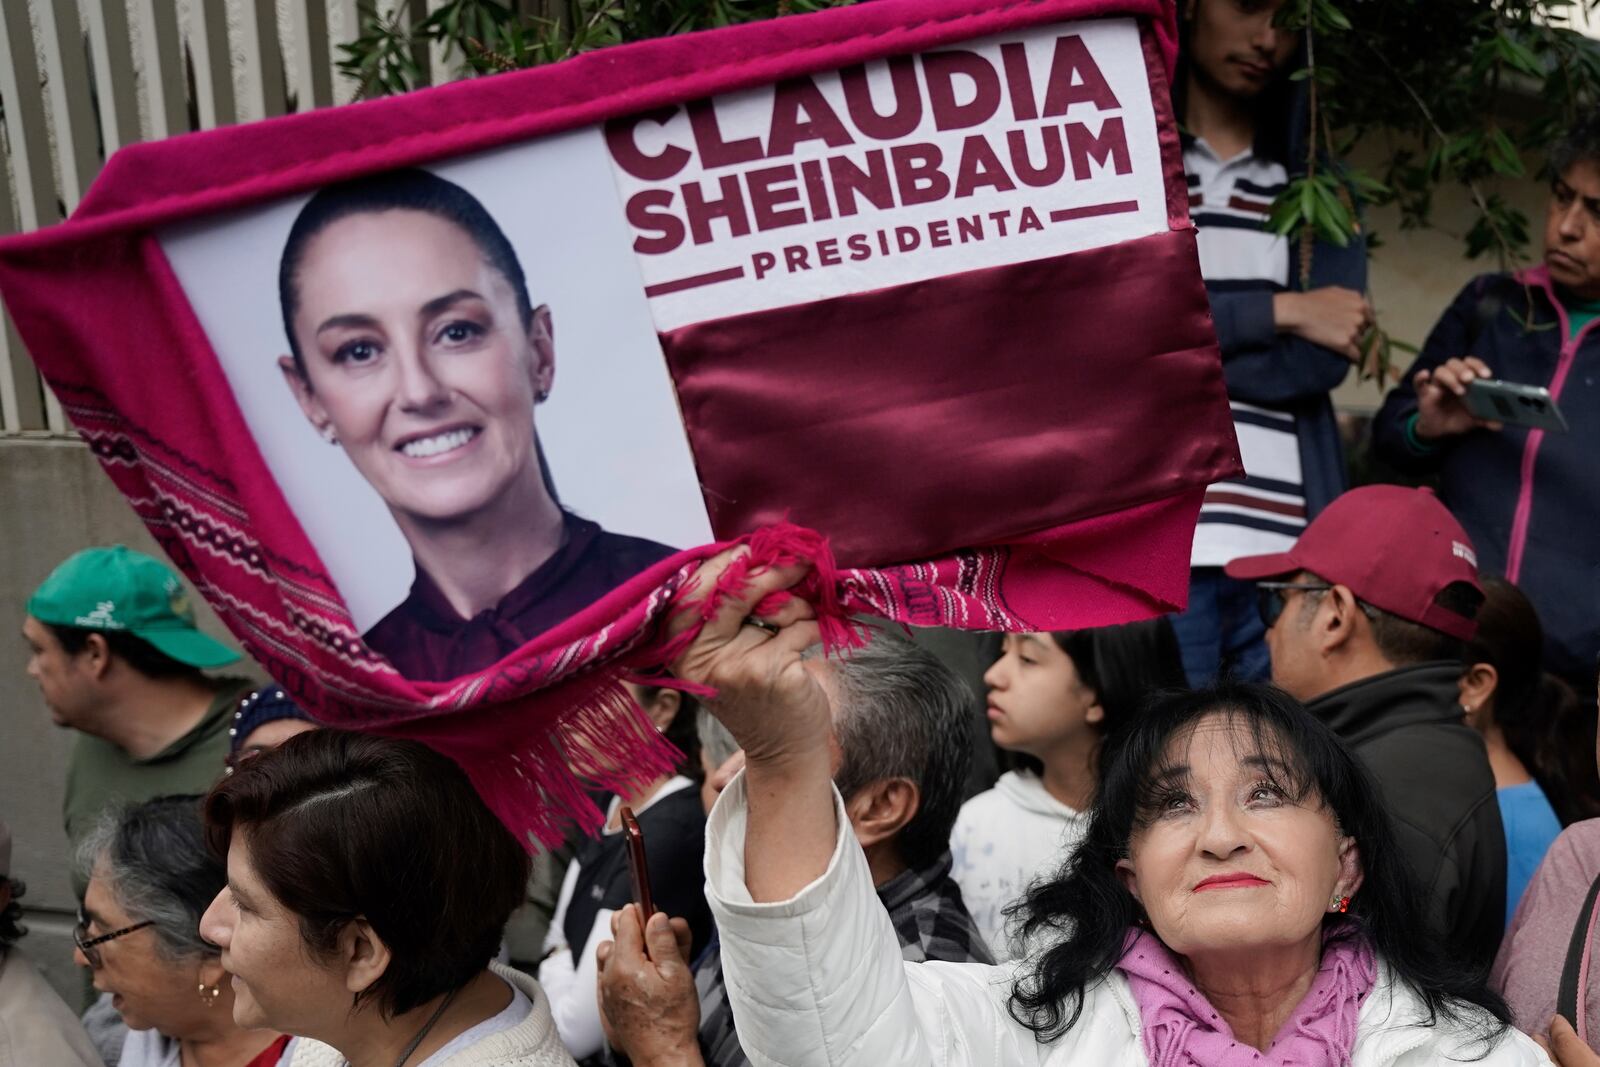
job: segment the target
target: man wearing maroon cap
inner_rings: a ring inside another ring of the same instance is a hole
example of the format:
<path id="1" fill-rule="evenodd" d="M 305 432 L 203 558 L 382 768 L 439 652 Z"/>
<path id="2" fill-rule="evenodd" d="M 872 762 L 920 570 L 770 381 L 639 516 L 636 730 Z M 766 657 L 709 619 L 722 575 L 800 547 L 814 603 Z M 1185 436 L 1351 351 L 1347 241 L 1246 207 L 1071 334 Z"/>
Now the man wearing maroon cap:
<path id="1" fill-rule="evenodd" d="M 1506 873 L 1505 847 L 1493 777 L 1481 737 L 1464 721 L 1457 684 L 1483 595 L 1478 585 L 1475 549 L 1458 523 L 1431 492 L 1388 485 L 1363 487 L 1342 495 L 1315 519 L 1287 552 L 1237 559 L 1226 568 L 1234 578 L 1256 581 L 1274 682 L 1303 702 L 1348 743 L 1378 780 L 1394 820 L 1398 841 L 1428 892 L 1434 933 L 1456 947 L 1466 962 L 1486 966 L 1493 958 L 1503 928 Z"/>

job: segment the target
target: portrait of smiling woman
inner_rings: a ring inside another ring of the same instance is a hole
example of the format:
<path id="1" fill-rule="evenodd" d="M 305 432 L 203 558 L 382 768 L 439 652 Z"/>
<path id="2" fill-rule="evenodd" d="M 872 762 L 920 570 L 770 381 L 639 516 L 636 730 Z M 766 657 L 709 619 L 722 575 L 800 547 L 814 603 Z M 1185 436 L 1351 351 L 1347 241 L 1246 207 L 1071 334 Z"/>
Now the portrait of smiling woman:
<path id="1" fill-rule="evenodd" d="M 519 256 L 493 216 L 463 187 L 427 171 L 409 168 L 324 187 L 301 209 L 288 235 L 279 265 L 279 294 L 288 350 L 279 360 L 284 379 L 310 424 L 329 444 L 339 447 L 384 502 L 413 554 L 417 576 L 406 600 L 366 632 L 365 641 L 413 680 L 443 680 L 487 667 L 674 551 L 653 541 L 612 533 L 562 507 L 541 448 L 534 410 L 553 395 L 556 364 L 551 308 L 533 304 Z"/>

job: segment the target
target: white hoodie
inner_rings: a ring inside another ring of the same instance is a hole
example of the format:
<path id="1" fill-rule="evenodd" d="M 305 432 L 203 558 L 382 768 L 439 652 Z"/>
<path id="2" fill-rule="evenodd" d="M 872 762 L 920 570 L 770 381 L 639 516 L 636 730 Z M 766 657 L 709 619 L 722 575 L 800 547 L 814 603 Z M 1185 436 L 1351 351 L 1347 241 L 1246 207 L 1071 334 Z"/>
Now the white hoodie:
<path id="1" fill-rule="evenodd" d="M 1023 895 L 1035 880 L 1055 874 L 1087 829 L 1087 816 L 1049 795 L 1040 778 L 1029 771 L 1012 771 L 1001 776 L 994 788 L 968 799 L 959 812 L 951 837 L 952 873 L 969 912 L 1000 963 L 1026 955 L 1018 940 L 1007 935 L 1004 909 Z"/>

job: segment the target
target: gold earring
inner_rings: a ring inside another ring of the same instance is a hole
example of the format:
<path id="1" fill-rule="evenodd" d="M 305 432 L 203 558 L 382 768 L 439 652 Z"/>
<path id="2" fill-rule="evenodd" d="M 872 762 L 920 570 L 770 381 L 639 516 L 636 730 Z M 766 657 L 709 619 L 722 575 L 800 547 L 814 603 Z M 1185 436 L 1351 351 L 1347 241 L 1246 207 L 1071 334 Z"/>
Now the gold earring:
<path id="1" fill-rule="evenodd" d="M 220 986 L 208 986 L 201 981 L 198 985 L 198 994 L 203 1004 L 206 1008 L 214 1007 L 221 995 Z"/>

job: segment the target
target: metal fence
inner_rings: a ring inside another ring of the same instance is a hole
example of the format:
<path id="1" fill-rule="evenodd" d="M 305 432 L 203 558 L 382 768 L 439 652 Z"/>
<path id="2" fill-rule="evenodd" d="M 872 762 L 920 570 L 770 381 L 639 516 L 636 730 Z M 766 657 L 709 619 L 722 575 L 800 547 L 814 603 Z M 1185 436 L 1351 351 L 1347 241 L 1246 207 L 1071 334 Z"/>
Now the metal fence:
<path id="1" fill-rule="evenodd" d="M 356 86 L 337 69 L 339 46 L 357 38 L 364 16 L 375 11 L 420 20 L 445 0 L 0 0 L 0 106 L 4 115 L 0 177 L 0 234 L 28 231 L 58 222 L 73 211 L 108 156 L 122 145 L 349 101 Z M 58 404 L 40 381 L 7 315 L 0 316 L 0 436 L 71 434 Z M 452 74 L 436 53 L 417 57 L 426 77 L 446 81 Z"/>

